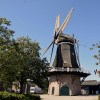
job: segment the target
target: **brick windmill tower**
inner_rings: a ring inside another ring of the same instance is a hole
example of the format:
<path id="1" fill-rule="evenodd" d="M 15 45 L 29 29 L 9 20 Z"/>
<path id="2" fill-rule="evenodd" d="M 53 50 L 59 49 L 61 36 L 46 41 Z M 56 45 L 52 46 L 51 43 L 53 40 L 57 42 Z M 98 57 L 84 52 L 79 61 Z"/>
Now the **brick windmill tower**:
<path id="1" fill-rule="evenodd" d="M 60 15 L 58 15 L 56 22 L 54 34 L 54 39 L 49 46 L 43 53 L 44 55 L 45 53 L 50 47 L 52 44 L 52 49 L 51 53 L 50 62 L 51 62 L 52 55 L 54 47 L 54 43 L 55 44 L 57 45 L 57 49 L 55 58 L 53 64 L 51 68 L 50 75 L 49 85 L 48 94 L 53 95 L 61 95 L 59 96 L 64 95 L 64 96 L 71 95 L 77 95 L 81 94 L 81 82 L 89 75 L 91 74 L 89 73 L 83 72 L 80 67 L 80 64 L 79 59 L 77 46 L 78 42 L 79 41 L 74 38 L 74 35 L 72 36 L 67 35 L 62 33 L 64 30 L 71 16 L 73 9 L 74 8 L 72 8 L 65 20 L 60 29 L 59 26 Z M 80 78 L 82 78 L 82 81 L 81 80 Z"/>

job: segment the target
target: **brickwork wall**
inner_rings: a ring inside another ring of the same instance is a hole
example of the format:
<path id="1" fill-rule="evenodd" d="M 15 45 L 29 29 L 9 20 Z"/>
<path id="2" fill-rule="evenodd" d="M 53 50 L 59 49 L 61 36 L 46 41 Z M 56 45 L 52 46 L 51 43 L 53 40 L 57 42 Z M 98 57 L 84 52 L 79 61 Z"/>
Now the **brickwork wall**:
<path id="1" fill-rule="evenodd" d="M 80 76 L 76 75 L 68 74 L 61 74 L 57 75 L 52 75 L 50 79 L 49 85 L 48 94 L 52 95 L 52 87 L 54 86 L 55 87 L 54 94 L 55 95 L 60 95 L 60 88 L 63 86 L 67 86 L 69 89 L 69 95 L 77 95 L 81 94 L 81 87 L 80 80 Z"/>

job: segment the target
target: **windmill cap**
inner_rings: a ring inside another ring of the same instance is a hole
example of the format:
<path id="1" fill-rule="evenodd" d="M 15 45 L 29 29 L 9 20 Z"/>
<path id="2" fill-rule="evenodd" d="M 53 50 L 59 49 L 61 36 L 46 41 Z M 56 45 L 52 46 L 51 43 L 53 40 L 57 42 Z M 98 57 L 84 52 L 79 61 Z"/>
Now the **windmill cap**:
<path id="1" fill-rule="evenodd" d="M 72 36 L 65 34 L 60 34 L 60 36 L 58 40 L 58 43 L 65 42 L 69 42 L 73 43 L 76 42 L 76 39 Z"/>

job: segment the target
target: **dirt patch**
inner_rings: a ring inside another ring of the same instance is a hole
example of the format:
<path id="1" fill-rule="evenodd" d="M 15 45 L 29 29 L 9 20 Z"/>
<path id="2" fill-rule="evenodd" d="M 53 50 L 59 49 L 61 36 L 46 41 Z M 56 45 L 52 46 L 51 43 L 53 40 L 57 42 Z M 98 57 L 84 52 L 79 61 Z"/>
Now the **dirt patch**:
<path id="1" fill-rule="evenodd" d="M 86 96 L 60 96 L 46 95 L 40 95 L 41 99 L 44 100 L 98 100 L 98 95 Z"/>

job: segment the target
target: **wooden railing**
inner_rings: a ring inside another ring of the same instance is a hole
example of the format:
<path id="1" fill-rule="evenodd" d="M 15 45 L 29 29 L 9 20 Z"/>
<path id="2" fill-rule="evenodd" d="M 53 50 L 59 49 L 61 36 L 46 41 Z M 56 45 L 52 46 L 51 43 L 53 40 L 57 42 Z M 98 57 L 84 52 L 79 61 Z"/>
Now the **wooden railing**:
<path id="1" fill-rule="evenodd" d="M 79 72 L 90 73 L 90 72 L 81 68 L 71 68 L 67 67 L 69 68 L 59 67 L 54 67 L 56 68 L 52 67 L 51 70 L 51 72 L 56 71 L 60 71 L 64 72 L 62 71 L 71 72 Z"/>

